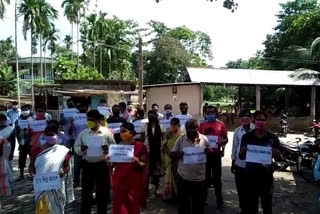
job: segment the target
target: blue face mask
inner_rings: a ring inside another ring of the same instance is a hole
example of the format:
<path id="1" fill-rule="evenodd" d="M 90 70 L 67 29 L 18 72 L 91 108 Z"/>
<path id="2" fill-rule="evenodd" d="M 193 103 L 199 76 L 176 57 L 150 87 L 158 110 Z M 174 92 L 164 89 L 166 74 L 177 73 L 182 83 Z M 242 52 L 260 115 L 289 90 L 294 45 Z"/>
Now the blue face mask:
<path id="1" fill-rule="evenodd" d="M 216 119 L 216 115 L 207 115 L 206 118 L 209 122 L 215 122 L 217 118 Z"/>

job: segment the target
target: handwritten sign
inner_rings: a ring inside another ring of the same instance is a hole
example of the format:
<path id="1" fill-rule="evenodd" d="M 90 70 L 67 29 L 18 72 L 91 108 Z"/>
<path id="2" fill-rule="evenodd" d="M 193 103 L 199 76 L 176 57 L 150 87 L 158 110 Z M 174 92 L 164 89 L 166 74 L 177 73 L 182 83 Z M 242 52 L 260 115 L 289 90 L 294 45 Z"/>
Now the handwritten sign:
<path id="1" fill-rule="evenodd" d="M 78 113 L 74 115 L 74 124 L 79 125 L 86 125 L 87 123 L 87 115 L 84 113 Z"/>
<path id="2" fill-rule="evenodd" d="M 247 150 L 246 161 L 248 162 L 264 164 L 270 165 L 272 162 L 272 147 L 263 146 L 247 145 Z"/>
<path id="3" fill-rule="evenodd" d="M 99 106 L 98 108 L 97 106 L 97 110 L 98 110 L 100 114 L 105 115 L 103 116 L 108 117 L 110 114 L 110 108 L 108 107 L 103 107 Z"/>
<path id="4" fill-rule="evenodd" d="M 135 130 L 136 133 L 141 133 L 141 129 L 143 124 L 142 124 L 141 120 L 140 120 L 133 122 L 133 123 Z"/>
<path id="5" fill-rule="evenodd" d="M 168 120 L 162 119 L 164 120 L 160 120 L 160 124 L 161 124 L 167 128 L 165 129 L 170 129 L 171 123 L 170 125 L 170 120 Z"/>
<path id="6" fill-rule="evenodd" d="M 37 132 L 44 131 L 47 125 L 47 121 L 45 120 L 31 120 L 29 124 L 30 124 L 30 128 L 31 128 L 33 132 Z"/>
<path id="7" fill-rule="evenodd" d="M 180 124 L 183 125 L 190 119 L 193 117 L 190 115 L 183 115 L 179 114 L 181 115 L 175 115 L 175 118 L 178 118 L 180 120 Z"/>
<path id="8" fill-rule="evenodd" d="M 108 123 L 108 128 L 112 130 L 114 134 L 115 133 L 120 133 L 120 126 L 123 124 L 121 123 Z"/>
<path id="9" fill-rule="evenodd" d="M 68 109 L 63 109 L 63 114 L 64 118 L 73 118 L 74 116 L 78 111 L 76 108 L 66 108 Z"/>
<path id="10" fill-rule="evenodd" d="M 53 173 L 37 174 L 35 175 L 33 180 L 34 192 L 40 192 L 48 190 L 57 189 L 59 189 L 61 186 L 60 177 L 58 172 L 51 172 Z"/>
<path id="11" fill-rule="evenodd" d="M 209 142 L 210 148 L 218 148 L 219 147 L 218 144 L 218 136 L 205 136 L 207 137 Z"/>
<path id="12" fill-rule="evenodd" d="M 89 157 L 99 157 L 103 156 L 102 144 L 103 145 L 105 145 L 105 140 L 103 136 L 88 136 L 87 139 L 87 144 L 88 148 L 86 152 L 88 158 Z"/>
<path id="13" fill-rule="evenodd" d="M 203 147 L 185 147 L 187 148 L 183 148 L 184 155 L 183 156 L 183 163 L 186 164 L 197 164 L 206 163 L 206 155 Z"/>
<path id="14" fill-rule="evenodd" d="M 110 145 L 109 150 L 110 162 L 117 162 L 122 163 L 127 162 L 131 162 L 132 159 L 134 154 L 134 146 L 132 145 Z"/>
<path id="15" fill-rule="evenodd" d="M 18 125 L 20 128 L 21 129 L 26 129 L 27 128 L 29 123 L 31 119 L 23 120 L 19 119 L 18 121 Z"/>

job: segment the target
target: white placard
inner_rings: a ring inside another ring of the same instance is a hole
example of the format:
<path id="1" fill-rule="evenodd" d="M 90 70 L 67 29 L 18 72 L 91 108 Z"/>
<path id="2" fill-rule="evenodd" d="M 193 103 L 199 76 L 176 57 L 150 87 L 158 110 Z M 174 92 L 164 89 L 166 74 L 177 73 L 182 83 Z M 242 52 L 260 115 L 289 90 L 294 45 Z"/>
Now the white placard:
<path id="1" fill-rule="evenodd" d="M 38 174 L 35 175 L 33 180 L 34 192 L 38 192 L 55 189 L 59 189 L 61 186 L 60 177 L 58 172 L 50 172 L 52 173 Z"/>
<path id="2" fill-rule="evenodd" d="M 272 147 L 264 146 L 247 145 L 247 149 L 246 162 L 258 163 L 262 164 L 266 164 L 270 165 L 272 162 Z"/>
<path id="3" fill-rule="evenodd" d="M 206 163 L 206 155 L 203 147 L 185 147 L 187 148 L 183 148 L 184 155 L 183 156 L 183 163 L 186 164 L 197 164 Z"/>
<path id="4" fill-rule="evenodd" d="M 63 117 L 66 118 L 73 118 L 74 116 L 78 111 L 76 108 L 66 108 L 68 109 L 63 109 Z"/>
<path id="5" fill-rule="evenodd" d="M 134 146 L 132 145 L 120 145 L 112 144 L 114 145 L 110 145 L 109 150 L 110 162 L 118 162 L 120 163 L 131 162 L 134 154 Z"/>
<path id="6" fill-rule="evenodd" d="M 114 134 L 115 133 L 120 133 L 120 126 L 123 124 L 121 123 L 108 123 L 108 128 L 112 130 Z"/>
<path id="7" fill-rule="evenodd" d="M 74 115 L 74 124 L 79 125 L 83 125 L 87 124 L 87 117 L 86 113 L 78 113 Z"/>
<path id="8" fill-rule="evenodd" d="M 19 119 L 18 122 L 18 126 L 19 124 L 20 129 L 26 129 L 27 128 L 29 123 L 31 119 L 23 120 Z"/>
<path id="9" fill-rule="evenodd" d="M 205 136 L 207 137 L 209 142 L 210 148 L 219 148 L 218 143 L 218 136 Z"/>
<path id="10" fill-rule="evenodd" d="M 166 129 L 170 129 L 171 123 L 170 122 L 172 121 L 164 119 L 162 120 L 160 120 L 160 125 L 161 123 L 164 127 L 165 126 Z"/>
<path id="11" fill-rule="evenodd" d="M 102 145 L 105 145 L 105 138 L 102 136 L 88 136 L 87 139 L 87 143 L 88 149 L 86 151 L 87 157 L 102 157 L 103 155 Z"/>
<path id="12" fill-rule="evenodd" d="M 30 124 L 30 128 L 31 128 L 33 132 L 37 132 L 44 131 L 47 125 L 47 121 L 45 120 L 32 120 L 28 123 Z"/>
<path id="13" fill-rule="evenodd" d="M 110 114 L 110 108 L 108 107 L 103 107 L 99 106 L 98 108 L 97 106 L 97 110 L 98 110 L 100 114 L 105 115 L 103 116 L 108 117 Z"/>
<path id="14" fill-rule="evenodd" d="M 189 115 L 185 115 L 179 114 L 181 115 L 175 115 L 175 118 L 178 118 L 180 120 L 180 124 L 183 125 L 190 119 L 193 117 Z"/>
<path id="15" fill-rule="evenodd" d="M 136 133 L 141 133 L 141 129 L 143 124 L 142 124 L 141 120 L 138 120 L 134 122 L 133 123 L 135 130 Z"/>

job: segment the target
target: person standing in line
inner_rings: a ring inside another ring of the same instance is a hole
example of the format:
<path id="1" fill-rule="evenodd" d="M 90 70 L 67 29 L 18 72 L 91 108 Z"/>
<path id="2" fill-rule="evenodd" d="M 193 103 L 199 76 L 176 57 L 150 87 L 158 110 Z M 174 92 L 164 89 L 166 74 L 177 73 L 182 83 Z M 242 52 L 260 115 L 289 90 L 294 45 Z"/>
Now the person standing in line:
<path id="1" fill-rule="evenodd" d="M 164 107 L 164 113 L 165 113 L 163 117 L 161 118 L 167 120 L 172 120 L 170 119 L 174 118 L 173 110 L 172 109 L 172 105 L 168 104 L 167 103 Z"/>
<path id="2" fill-rule="evenodd" d="M 144 109 L 138 109 L 137 112 L 137 117 L 131 122 L 134 122 L 145 119 L 145 113 Z"/>
<path id="3" fill-rule="evenodd" d="M 127 109 L 127 106 L 125 102 L 121 102 L 119 103 L 120 111 L 120 116 L 126 120 L 124 121 L 130 122 L 132 119 L 130 114 Z"/>
<path id="4" fill-rule="evenodd" d="M 224 155 L 224 151 L 225 147 L 228 142 L 228 136 L 227 129 L 222 121 L 217 121 L 217 109 L 213 106 L 208 106 L 207 111 L 207 121 L 201 124 L 200 125 L 200 133 L 207 136 L 209 140 L 210 145 L 212 152 L 207 157 L 206 171 L 206 175 L 207 189 L 213 186 L 215 187 L 215 191 L 217 203 L 217 209 L 221 211 L 225 211 L 226 210 L 223 199 L 222 192 L 222 178 L 221 180 L 222 172 L 222 158 Z M 207 193 L 206 196 L 207 199 Z"/>
<path id="5" fill-rule="evenodd" d="M 13 101 L 12 103 L 12 107 L 9 111 L 8 109 L 7 116 L 10 120 L 13 127 L 14 127 L 16 120 L 18 120 L 21 114 L 21 110 L 19 108 L 19 103 L 17 101 Z"/>
<path id="6" fill-rule="evenodd" d="M 120 110 L 120 106 L 118 105 L 113 105 L 112 108 L 112 115 L 107 119 L 107 123 L 109 124 L 116 123 L 122 123 L 120 124 L 127 122 L 124 118 L 119 115 L 121 115 Z M 120 143 L 122 139 L 121 140 L 120 133 L 114 133 L 114 138 L 116 142 L 116 143 Z"/>
<path id="7" fill-rule="evenodd" d="M 205 195 L 206 189 L 205 173 L 206 163 L 184 164 L 184 149 L 193 147 L 198 148 L 203 148 L 204 153 L 203 156 L 205 156 L 205 154 L 210 152 L 209 148 L 210 148 L 208 140 L 205 136 L 199 133 L 199 125 L 196 119 L 189 119 L 186 123 L 186 134 L 179 138 L 177 140 L 170 154 L 171 159 L 178 161 L 178 166 L 176 178 L 177 183 L 178 197 L 178 201 L 179 205 L 178 210 L 178 214 L 204 214 Z"/>
<path id="8" fill-rule="evenodd" d="M 26 125 L 32 116 L 30 106 L 28 105 L 23 105 L 21 108 L 21 115 L 19 119 L 15 121 L 15 133 L 17 140 L 19 144 L 19 155 L 18 164 L 20 172 L 20 176 L 15 180 L 18 182 L 24 179 L 24 169 L 26 166 L 26 162 L 28 154 L 30 159 L 31 155 L 31 141 L 30 136 L 26 136 L 27 125 L 24 127 L 22 127 L 24 122 Z"/>
<path id="9" fill-rule="evenodd" d="M 155 187 L 155 191 L 154 193 L 157 197 L 158 191 L 160 179 L 161 176 L 163 176 L 163 164 L 161 154 L 161 148 L 164 137 L 166 132 L 166 128 L 164 126 L 159 123 L 159 120 L 156 112 L 152 110 L 151 109 L 148 113 L 148 117 L 149 121 L 147 125 L 142 126 L 141 131 L 141 141 L 147 146 L 149 153 L 149 173 L 148 177 L 151 178 L 151 185 L 152 183 Z"/>
<path id="10" fill-rule="evenodd" d="M 247 173 L 247 181 L 251 187 L 246 189 L 247 193 L 246 200 L 245 214 L 259 214 L 259 198 L 261 198 L 261 202 L 262 206 L 263 214 L 273 214 L 272 208 L 273 186 L 274 179 L 273 176 L 273 167 L 271 162 L 273 158 L 277 160 L 281 158 L 281 156 L 279 148 L 280 144 L 279 140 L 277 136 L 268 131 L 266 122 L 267 118 L 266 113 L 257 110 L 254 114 L 255 128 L 254 130 L 246 134 L 242 137 L 240 150 L 239 155 L 240 160 L 246 160 L 247 155 L 249 146 L 259 146 L 265 149 L 271 150 L 270 155 L 270 164 L 264 164 L 253 162 L 253 159 L 251 162 L 247 161 L 246 163 Z"/>
<path id="11" fill-rule="evenodd" d="M 159 105 L 155 103 L 151 105 L 153 106 L 151 107 L 153 111 L 155 111 L 159 120 L 163 119 L 164 117 L 164 115 L 159 112 Z"/>
<path id="12" fill-rule="evenodd" d="M 60 123 L 63 127 L 64 133 L 70 142 L 67 143 L 70 144 L 72 146 L 74 145 L 74 141 L 75 141 L 72 131 L 72 129 L 71 127 L 73 118 L 69 118 L 65 117 L 64 113 L 61 113 L 60 116 L 61 120 Z M 67 107 L 68 109 L 72 109 L 76 106 L 73 100 L 71 98 L 67 100 Z"/>
<path id="13" fill-rule="evenodd" d="M 108 165 L 105 161 L 105 156 L 108 152 L 108 148 L 110 144 L 114 144 L 115 142 L 111 132 L 107 129 L 101 127 L 100 122 L 100 117 L 101 115 L 98 110 L 90 110 L 87 114 L 87 124 L 88 128 L 81 132 L 75 143 L 75 151 L 78 155 L 83 157 L 82 176 L 81 210 L 80 214 L 90 214 L 92 205 L 94 187 L 96 187 L 96 191 L 97 211 L 98 214 L 107 214 L 107 209 L 108 196 L 110 189 L 110 178 Z"/>
<path id="14" fill-rule="evenodd" d="M 3 105 L 0 105 L 0 114 L 3 114 L 7 116 L 7 124 L 8 126 L 12 126 L 11 120 L 10 119 L 7 115 L 7 107 Z"/>
<path id="15" fill-rule="evenodd" d="M 193 116 L 192 115 L 188 113 L 188 108 L 189 110 L 188 104 L 186 102 L 182 102 L 179 104 L 180 112 L 181 110 L 181 115 L 188 115 L 191 119 Z"/>
<path id="16" fill-rule="evenodd" d="M 227 119 L 227 123 L 228 125 L 231 119 L 232 125 L 234 124 L 233 108 L 230 103 L 229 106 L 228 106 L 226 111 Z"/>
<path id="17" fill-rule="evenodd" d="M 164 166 L 166 170 L 165 172 L 164 185 L 164 186 L 161 192 L 161 196 L 163 200 L 173 200 L 177 198 L 177 188 L 175 180 L 176 175 L 177 171 L 177 161 L 171 159 L 170 154 L 174 146 L 177 139 L 183 135 L 180 131 L 180 120 L 177 118 L 172 118 L 170 122 L 170 130 L 168 134 L 166 136 L 165 141 L 162 147 L 162 151 L 164 155 Z"/>
<path id="18" fill-rule="evenodd" d="M 9 142 L 10 146 L 10 152 L 8 156 L 8 170 L 9 168 L 8 175 L 9 183 L 11 191 L 12 191 L 14 187 L 13 168 L 13 161 L 15 146 L 15 131 L 13 127 L 7 125 L 7 116 L 4 114 L 0 114 L 0 137 Z M 2 143 L 5 144 L 5 142 Z M 1 179 L 1 174 L 0 177 Z"/>
<path id="19" fill-rule="evenodd" d="M 245 160 L 240 160 L 238 156 L 240 151 L 240 146 L 243 135 L 252 131 L 255 127 L 253 123 L 251 122 L 252 120 L 252 116 L 250 112 L 245 110 L 243 111 L 242 111 L 240 115 L 241 119 L 241 126 L 235 129 L 233 139 L 232 153 L 231 156 L 232 161 L 231 172 L 236 175 L 235 176 L 235 181 L 238 194 L 239 201 L 240 213 L 238 214 L 244 214 L 245 209 L 245 205 L 247 194 L 246 196 L 247 188 L 247 177 L 246 164 Z"/>
<path id="20" fill-rule="evenodd" d="M 222 116 L 222 114 L 223 112 L 221 107 L 219 103 L 216 105 L 216 106 L 218 114 L 217 113 L 218 119 Z"/>
<path id="21" fill-rule="evenodd" d="M 146 208 L 147 188 L 148 185 L 147 180 L 147 166 L 148 154 L 146 146 L 142 143 L 134 140 L 135 132 L 133 123 L 127 123 L 122 124 L 120 132 L 122 141 L 120 145 L 134 145 L 134 154 L 131 162 L 127 163 L 113 163 L 112 166 L 114 169 L 112 178 L 113 200 L 113 214 L 139 214 L 141 208 Z M 107 161 L 109 161 L 109 157 L 107 154 Z"/>

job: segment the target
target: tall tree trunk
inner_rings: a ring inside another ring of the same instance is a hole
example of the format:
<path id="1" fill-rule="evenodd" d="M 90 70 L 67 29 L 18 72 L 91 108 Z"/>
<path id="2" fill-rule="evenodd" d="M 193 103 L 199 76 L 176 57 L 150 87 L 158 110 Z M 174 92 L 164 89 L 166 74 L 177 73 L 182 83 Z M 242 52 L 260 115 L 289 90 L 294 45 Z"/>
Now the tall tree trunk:
<path id="1" fill-rule="evenodd" d="M 95 70 L 96 68 L 96 63 L 95 56 L 96 58 L 95 54 L 96 56 L 95 51 L 95 43 L 94 41 L 93 52 L 93 65 Z"/>
<path id="2" fill-rule="evenodd" d="M 79 68 L 79 28 L 80 14 L 79 16 L 80 11 L 78 11 L 77 18 L 77 68 Z"/>
<path id="3" fill-rule="evenodd" d="M 46 47 L 44 47 L 44 78 L 46 82 L 47 75 L 46 62 Z"/>
<path id="4" fill-rule="evenodd" d="M 31 85 L 32 93 L 32 107 L 35 111 L 35 98 L 34 83 L 34 78 L 33 63 L 33 47 L 32 40 L 33 36 L 32 29 L 31 30 L 31 83 L 32 87 Z"/>
<path id="5" fill-rule="evenodd" d="M 71 22 L 71 53 L 73 53 L 73 48 L 74 38 L 73 26 L 73 22 Z M 73 58 L 73 54 L 71 56 L 72 60 Z"/>
<path id="6" fill-rule="evenodd" d="M 102 75 L 102 45 L 100 45 L 100 72 Z"/>
<path id="7" fill-rule="evenodd" d="M 55 78 L 53 68 L 54 70 L 53 61 L 53 53 L 51 53 L 51 76 L 53 81 L 54 79 Z"/>
<path id="8" fill-rule="evenodd" d="M 112 72 L 111 68 L 112 58 L 111 53 L 112 55 L 111 50 L 110 48 L 108 52 L 109 54 L 109 68 L 108 75 L 109 77 Z"/>
<path id="9" fill-rule="evenodd" d="M 45 83 L 44 82 L 43 71 L 43 59 L 42 61 L 43 57 L 43 52 L 42 45 L 43 47 L 42 42 L 42 35 L 40 35 L 40 68 L 41 80 L 41 84 Z"/>
<path id="10" fill-rule="evenodd" d="M 18 49 L 17 32 L 17 23 L 18 19 L 17 6 L 17 0 L 15 2 L 15 43 L 16 59 L 16 70 L 17 86 L 17 96 L 19 105 L 21 105 L 20 94 L 20 75 L 19 71 L 18 54 Z"/>

